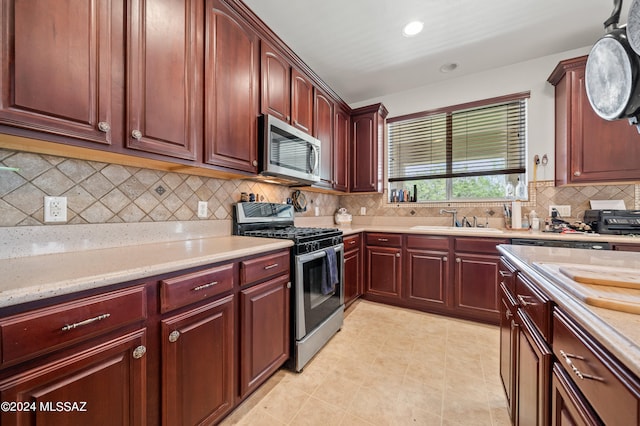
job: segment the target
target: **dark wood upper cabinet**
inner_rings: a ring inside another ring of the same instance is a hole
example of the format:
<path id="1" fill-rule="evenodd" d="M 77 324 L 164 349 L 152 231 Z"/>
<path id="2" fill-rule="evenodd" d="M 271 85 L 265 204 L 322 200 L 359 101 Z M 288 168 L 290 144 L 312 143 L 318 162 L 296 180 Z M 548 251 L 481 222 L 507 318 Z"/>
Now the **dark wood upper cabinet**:
<path id="1" fill-rule="evenodd" d="M 257 142 L 259 103 L 259 74 L 260 62 L 259 39 L 253 29 L 234 11 L 221 0 L 208 0 L 206 4 L 205 23 L 205 123 L 205 162 L 212 165 L 253 173 L 257 173 Z"/>
<path id="2" fill-rule="evenodd" d="M 350 131 L 350 115 L 342 108 L 336 107 L 334 123 L 334 130 L 335 134 L 334 139 L 334 180 L 333 189 L 341 191 L 347 191 L 349 186 L 349 153 Z"/>
<path id="3" fill-rule="evenodd" d="M 382 180 L 383 168 L 383 158 L 384 123 L 388 112 L 382 104 L 378 104 L 370 106 L 363 107 L 353 111 L 351 119 L 352 123 L 351 147 L 349 153 L 351 166 L 350 175 L 350 192 L 382 192 L 383 188 Z"/>
<path id="4" fill-rule="evenodd" d="M 203 5 L 201 1 L 193 0 L 166 2 L 149 2 L 142 0 L 132 0 L 129 5 L 128 95 L 126 147 L 133 149 L 191 160 L 196 159 L 198 148 L 202 145 L 203 123 L 202 119 L 203 85 L 202 79 L 203 61 Z"/>
<path id="5" fill-rule="evenodd" d="M 124 13 L 122 0 L 92 2 L 64 0 L 20 1 L 6 0 L 2 2 L 2 22 L 0 26 L 0 45 L 2 49 L 0 77 L 0 124 L 57 135 L 107 146 L 121 139 L 123 120 L 121 115 L 124 92 L 123 76 L 124 52 Z"/>
<path id="6" fill-rule="evenodd" d="M 262 40 L 261 45 L 261 63 L 262 85 L 261 110 L 263 114 L 269 114 L 274 116 L 285 122 L 291 122 L 291 66 L 283 54 L 266 42 Z"/>
<path id="7" fill-rule="evenodd" d="M 318 186 L 325 186 L 332 189 L 334 182 L 334 176 L 333 172 L 334 166 L 334 102 L 325 94 L 316 88 L 314 98 L 314 114 L 313 125 L 314 129 L 313 136 L 320 140 L 321 144 L 320 169 L 320 176 L 321 180 Z"/>
<path id="8" fill-rule="evenodd" d="M 313 85 L 309 78 L 294 68 L 292 68 L 291 75 L 291 125 L 309 134 L 312 134 L 313 127 L 314 91 Z"/>
<path id="9" fill-rule="evenodd" d="M 585 68 L 587 56 L 561 61 L 547 80 L 555 86 L 555 151 L 556 155 L 555 172 L 556 185 L 573 184 L 601 183 L 617 181 L 637 181 L 640 177 L 640 164 L 637 160 L 640 156 L 640 135 L 635 126 L 630 126 L 627 120 L 608 121 L 599 117 L 590 106 L 585 89 Z"/>

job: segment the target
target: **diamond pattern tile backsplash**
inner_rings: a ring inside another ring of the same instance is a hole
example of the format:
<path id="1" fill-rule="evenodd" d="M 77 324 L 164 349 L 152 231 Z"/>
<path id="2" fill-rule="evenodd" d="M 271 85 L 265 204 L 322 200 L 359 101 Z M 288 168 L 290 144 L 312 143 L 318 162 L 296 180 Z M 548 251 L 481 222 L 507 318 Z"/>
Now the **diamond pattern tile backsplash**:
<path id="1" fill-rule="evenodd" d="M 240 200 L 240 192 L 255 193 L 261 201 L 282 202 L 291 196 L 292 190 L 287 187 L 246 180 L 226 180 L 103 163 L 0 149 L 0 165 L 20 168 L 18 172 L 0 171 L 0 226 L 44 225 L 44 196 L 66 196 L 68 204 L 68 224 L 127 223 L 159 221 L 180 221 L 203 220 L 197 217 L 198 201 L 208 201 L 209 219 L 231 219 L 231 205 Z M 311 216 L 315 214 L 314 207 L 319 207 L 321 216 L 331 216 L 338 208 L 338 196 L 306 191 L 307 212 L 296 214 L 300 216 Z"/>
<path id="2" fill-rule="evenodd" d="M 203 220 L 197 217 L 198 200 L 208 201 L 208 219 L 231 220 L 231 205 L 239 200 L 241 192 L 256 193 L 261 201 L 282 202 L 292 195 L 292 188 L 246 180 L 226 180 L 103 163 L 0 149 L 0 165 L 20 168 L 19 172 L 0 170 L 0 226 L 6 227 L 44 224 L 44 196 L 66 196 L 68 203 L 68 224 L 124 223 Z M 535 209 L 542 218 L 547 215 L 549 204 L 567 204 L 572 206 L 572 217 L 580 219 L 588 208 L 590 199 L 622 199 L 628 209 L 640 209 L 640 184 L 567 187 L 555 187 L 551 180 L 529 184 L 529 201 L 523 205 L 523 213 Z M 367 216 L 400 217 L 435 217 L 443 219 L 438 210 L 451 205 L 447 203 L 431 204 L 392 205 L 386 202 L 386 195 L 373 194 L 340 196 L 315 192 L 303 191 L 307 199 L 307 211 L 296 215 L 303 217 L 314 216 L 316 205 L 321 216 L 332 216 L 339 207 L 345 207 L 356 217 L 362 207 L 367 207 Z M 502 216 L 501 203 L 455 203 L 459 217 L 498 218 Z"/>

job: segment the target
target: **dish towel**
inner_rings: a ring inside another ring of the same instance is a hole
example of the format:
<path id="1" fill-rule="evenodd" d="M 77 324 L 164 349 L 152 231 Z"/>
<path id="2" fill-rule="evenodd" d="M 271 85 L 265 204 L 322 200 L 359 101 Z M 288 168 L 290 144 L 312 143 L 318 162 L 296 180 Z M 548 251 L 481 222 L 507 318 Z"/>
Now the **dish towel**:
<path id="1" fill-rule="evenodd" d="M 332 247 L 325 249 L 326 256 L 326 260 L 324 264 L 325 269 L 322 280 L 321 285 L 321 291 L 323 295 L 327 295 L 335 290 L 335 286 L 339 281 L 338 277 L 337 258 L 335 249 Z"/>

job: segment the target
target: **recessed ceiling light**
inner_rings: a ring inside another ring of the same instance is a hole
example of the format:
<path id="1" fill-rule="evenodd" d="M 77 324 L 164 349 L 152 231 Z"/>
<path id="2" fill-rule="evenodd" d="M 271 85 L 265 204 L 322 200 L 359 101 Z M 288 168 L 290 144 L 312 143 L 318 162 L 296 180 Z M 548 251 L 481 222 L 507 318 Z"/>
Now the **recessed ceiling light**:
<path id="1" fill-rule="evenodd" d="M 446 63 L 440 67 L 440 72 L 444 73 L 448 73 L 453 71 L 457 69 L 459 65 L 458 63 Z"/>
<path id="2" fill-rule="evenodd" d="M 418 21 L 412 21 L 404 26 L 402 33 L 403 33 L 403 36 L 408 37 L 412 37 L 420 33 L 423 29 L 424 25 L 422 22 Z"/>

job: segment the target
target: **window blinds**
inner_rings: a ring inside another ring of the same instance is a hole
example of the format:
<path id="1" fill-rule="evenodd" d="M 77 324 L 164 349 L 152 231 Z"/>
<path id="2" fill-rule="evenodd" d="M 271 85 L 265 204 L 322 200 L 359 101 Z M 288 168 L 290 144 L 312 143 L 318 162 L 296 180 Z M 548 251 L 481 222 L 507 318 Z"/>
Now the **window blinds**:
<path id="1" fill-rule="evenodd" d="M 427 179 L 521 173 L 526 172 L 526 101 L 527 93 L 476 103 L 471 107 L 457 107 L 392 119 L 388 123 L 388 152 L 389 164 L 388 177 L 389 182 Z"/>

